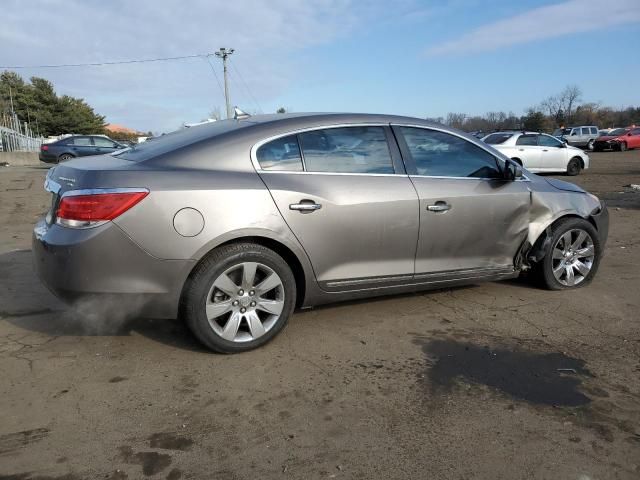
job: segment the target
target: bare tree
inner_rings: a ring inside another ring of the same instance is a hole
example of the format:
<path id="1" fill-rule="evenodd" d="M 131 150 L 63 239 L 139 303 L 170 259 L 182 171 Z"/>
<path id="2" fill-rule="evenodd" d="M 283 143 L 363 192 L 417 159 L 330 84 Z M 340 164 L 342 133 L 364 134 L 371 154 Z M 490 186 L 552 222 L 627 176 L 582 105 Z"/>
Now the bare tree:
<path id="1" fill-rule="evenodd" d="M 582 92 L 580 88 L 576 85 L 569 85 L 559 94 L 559 99 L 563 109 L 566 118 L 569 123 L 573 120 L 573 116 L 574 110 L 582 98 Z"/>
<path id="2" fill-rule="evenodd" d="M 463 113 L 453 113 L 451 112 L 447 114 L 446 125 L 452 126 L 452 127 L 461 129 L 464 124 L 467 115 Z"/>

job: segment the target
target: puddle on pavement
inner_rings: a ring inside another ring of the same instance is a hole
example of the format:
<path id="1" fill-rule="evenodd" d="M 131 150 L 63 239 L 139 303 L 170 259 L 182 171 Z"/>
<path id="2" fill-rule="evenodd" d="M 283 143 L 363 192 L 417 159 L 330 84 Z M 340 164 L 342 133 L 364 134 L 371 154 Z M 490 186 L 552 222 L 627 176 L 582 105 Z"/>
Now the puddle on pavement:
<path id="1" fill-rule="evenodd" d="M 494 348 L 448 339 L 435 339 L 429 340 L 419 339 L 417 341 L 430 361 L 425 377 L 435 392 L 451 389 L 457 381 L 485 385 L 510 396 L 533 404 L 559 406 L 579 406 L 587 404 L 592 400 L 581 392 L 579 388 L 584 378 L 593 376 L 586 367 L 583 360 L 567 356 L 561 353 L 541 353 L 514 349 Z"/>

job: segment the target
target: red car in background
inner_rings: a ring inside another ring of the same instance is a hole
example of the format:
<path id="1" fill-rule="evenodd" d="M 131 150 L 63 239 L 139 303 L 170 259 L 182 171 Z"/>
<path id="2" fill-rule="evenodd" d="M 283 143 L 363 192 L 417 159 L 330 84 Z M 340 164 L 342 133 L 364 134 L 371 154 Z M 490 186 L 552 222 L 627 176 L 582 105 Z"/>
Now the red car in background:
<path id="1" fill-rule="evenodd" d="M 640 127 L 629 127 L 627 128 L 619 128 L 597 138 L 594 143 L 594 151 L 601 151 L 607 149 L 625 151 L 629 149 L 640 148 Z"/>

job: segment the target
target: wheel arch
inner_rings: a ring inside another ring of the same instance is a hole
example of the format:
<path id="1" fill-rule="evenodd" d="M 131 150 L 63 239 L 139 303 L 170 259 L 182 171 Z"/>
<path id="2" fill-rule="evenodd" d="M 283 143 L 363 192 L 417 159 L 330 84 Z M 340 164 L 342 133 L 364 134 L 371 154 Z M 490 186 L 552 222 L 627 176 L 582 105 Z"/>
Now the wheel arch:
<path id="1" fill-rule="evenodd" d="M 311 266 L 306 257 L 300 258 L 304 253 L 302 252 L 296 253 L 293 246 L 286 244 L 288 243 L 263 232 L 236 232 L 234 236 L 224 238 L 209 244 L 198 253 L 195 258 L 197 260 L 192 266 L 182 286 L 181 298 L 184 293 L 185 289 L 192 277 L 194 271 L 197 266 L 214 251 L 219 248 L 227 245 L 239 243 L 254 243 L 270 249 L 282 257 L 290 267 L 294 276 L 296 283 L 296 308 L 302 306 L 309 286 L 311 270 Z"/>
<path id="2" fill-rule="evenodd" d="M 551 239 L 551 231 L 554 225 L 555 225 L 559 222 L 569 218 L 574 218 L 586 220 L 598 231 L 598 225 L 591 216 L 582 216 L 575 213 L 565 213 L 550 221 L 542 228 L 538 236 L 532 243 L 532 245 L 526 255 L 527 263 L 536 263 L 543 259 L 546 253 L 548 245 Z"/>

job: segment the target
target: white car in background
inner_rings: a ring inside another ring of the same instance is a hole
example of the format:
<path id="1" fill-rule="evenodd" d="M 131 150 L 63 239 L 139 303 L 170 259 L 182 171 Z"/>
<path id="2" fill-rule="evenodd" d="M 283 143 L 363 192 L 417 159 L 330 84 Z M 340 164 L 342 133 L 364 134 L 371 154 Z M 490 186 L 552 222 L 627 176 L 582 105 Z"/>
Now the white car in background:
<path id="1" fill-rule="evenodd" d="M 536 132 L 507 131 L 491 133 L 481 139 L 530 171 L 535 173 L 554 172 L 563 172 L 569 175 L 578 175 L 581 170 L 589 168 L 589 157 L 583 150 L 566 144 L 553 136 Z"/>

